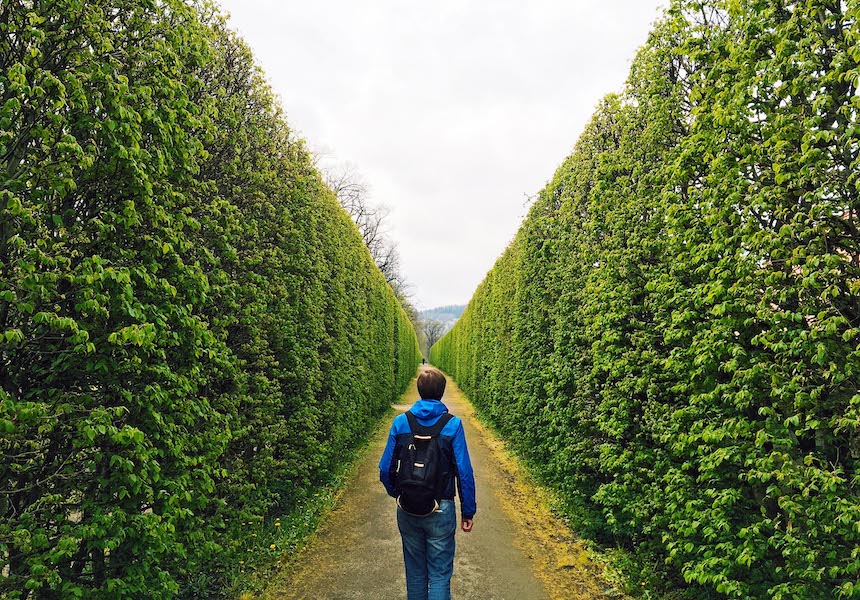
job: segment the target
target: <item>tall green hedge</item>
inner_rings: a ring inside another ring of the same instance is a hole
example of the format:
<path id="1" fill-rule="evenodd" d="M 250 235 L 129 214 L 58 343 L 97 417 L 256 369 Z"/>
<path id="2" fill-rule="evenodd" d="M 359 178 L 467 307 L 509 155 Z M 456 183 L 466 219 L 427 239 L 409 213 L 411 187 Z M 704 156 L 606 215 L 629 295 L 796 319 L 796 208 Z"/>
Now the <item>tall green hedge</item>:
<path id="1" fill-rule="evenodd" d="M 459 323 L 432 349 L 431 360 L 452 374 L 479 407 L 567 500 L 569 513 L 584 535 L 630 550 L 632 586 L 646 594 L 693 598 L 860 598 L 860 235 L 858 228 L 860 9 L 857 2 L 675 0 L 634 62 L 624 94 L 606 97 L 570 156 L 540 194 L 518 234 L 476 292 Z"/>
<path id="2" fill-rule="evenodd" d="M 118 2 L 61 0 L 42 2 L 11 0 L 0 3 L 0 539 L 0 598 L 214 598 L 232 586 L 229 576 L 270 550 L 248 526 L 252 521 L 288 514 L 331 477 L 376 419 L 405 388 L 420 358 L 411 323 L 363 244 L 359 232 L 320 177 L 306 148 L 291 132 L 249 50 L 225 25 L 212 6 L 175 0 Z"/>

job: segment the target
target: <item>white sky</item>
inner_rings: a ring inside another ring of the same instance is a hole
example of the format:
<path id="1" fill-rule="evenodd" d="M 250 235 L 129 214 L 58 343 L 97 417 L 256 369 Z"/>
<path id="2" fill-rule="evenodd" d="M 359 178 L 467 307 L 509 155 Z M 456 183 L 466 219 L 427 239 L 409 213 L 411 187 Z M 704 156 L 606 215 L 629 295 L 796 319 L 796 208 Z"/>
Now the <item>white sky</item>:
<path id="1" fill-rule="evenodd" d="M 388 205 L 390 237 L 399 244 L 402 270 L 412 287 L 414 302 L 419 309 L 465 303 L 514 235 L 527 210 L 527 199 L 543 187 L 570 151 L 601 97 L 622 88 L 632 60 L 666 0 L 435 0 L 430 2 L 331 0 L 221 0 L 222 6 L 250 46 L 284 104 L 290 124 L 315 149 L 327 151 L 338 162 L 351 163 L 370 185 L 372 202 Z"/>

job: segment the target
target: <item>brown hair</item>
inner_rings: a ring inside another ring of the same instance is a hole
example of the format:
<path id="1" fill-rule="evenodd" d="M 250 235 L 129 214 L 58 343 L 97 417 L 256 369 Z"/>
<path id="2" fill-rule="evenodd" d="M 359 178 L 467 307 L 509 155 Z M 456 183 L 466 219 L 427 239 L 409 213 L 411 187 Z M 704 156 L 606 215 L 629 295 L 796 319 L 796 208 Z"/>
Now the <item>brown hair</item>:
<path id="1" fill-rule="evenodd" d="M 439 370 L 431 368 L 422 372 L 419 376 L 417 382 L 418 391 L 422 399 L 428 399 L 441 400 L 446 386 L 446 378 Z"/>

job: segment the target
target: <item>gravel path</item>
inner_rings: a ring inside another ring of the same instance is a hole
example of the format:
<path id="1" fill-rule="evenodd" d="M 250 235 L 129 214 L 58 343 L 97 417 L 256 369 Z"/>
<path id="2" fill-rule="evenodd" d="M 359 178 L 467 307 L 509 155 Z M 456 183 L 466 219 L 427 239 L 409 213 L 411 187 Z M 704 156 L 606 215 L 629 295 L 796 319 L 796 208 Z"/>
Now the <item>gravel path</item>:
<path id="1" fill-rule="evenodd" d="M 501 443 L 473 417 L 474 411 L 450 377 L 443 400 L 452 413 L 462 418 L 476 478 L 478 512 L 475 518 L 473 531 L 467 534 L 458 529 L 452 595 L 454 599 L 507 600 L 541 600 L 546 599 L 619 597 L 618 593 L 600 580 L 601 569 L 589 561 L 582 546 L 566 527 L 549 514 L 544 497 L 530 486 L 526 476 L 505 451 Z M 388 497 L 378 479 L 378 462 L 385 444 L 391 421 L 378 431 L 341 496 L 314 539 L 292 568 L 275 579 L 265 597 L 274 600 L 320 599 L 331 600 L 363 599 L 380 600 L 405 598 L 405 578 L 399 534 L 396 523 L 394 500 Z M 414 381 L 396 408 L 400 412 L 407 410 L 418 397 Z"/>

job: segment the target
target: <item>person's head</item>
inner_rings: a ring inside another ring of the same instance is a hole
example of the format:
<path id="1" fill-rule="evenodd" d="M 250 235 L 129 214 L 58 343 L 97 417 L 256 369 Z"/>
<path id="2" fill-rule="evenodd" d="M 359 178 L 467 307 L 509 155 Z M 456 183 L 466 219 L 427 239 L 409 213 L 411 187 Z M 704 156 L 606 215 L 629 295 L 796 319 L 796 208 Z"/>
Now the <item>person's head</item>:
<path id="1" fill-rule="evenodd" d="M 436 369 L 431 368 L 423 371 L 419 376 L 417 382 L 418 391 L 422 399 L 427 399 L 440 400 L 443 396 L 446 385 L 446 380 L 444 375 Z"/>

